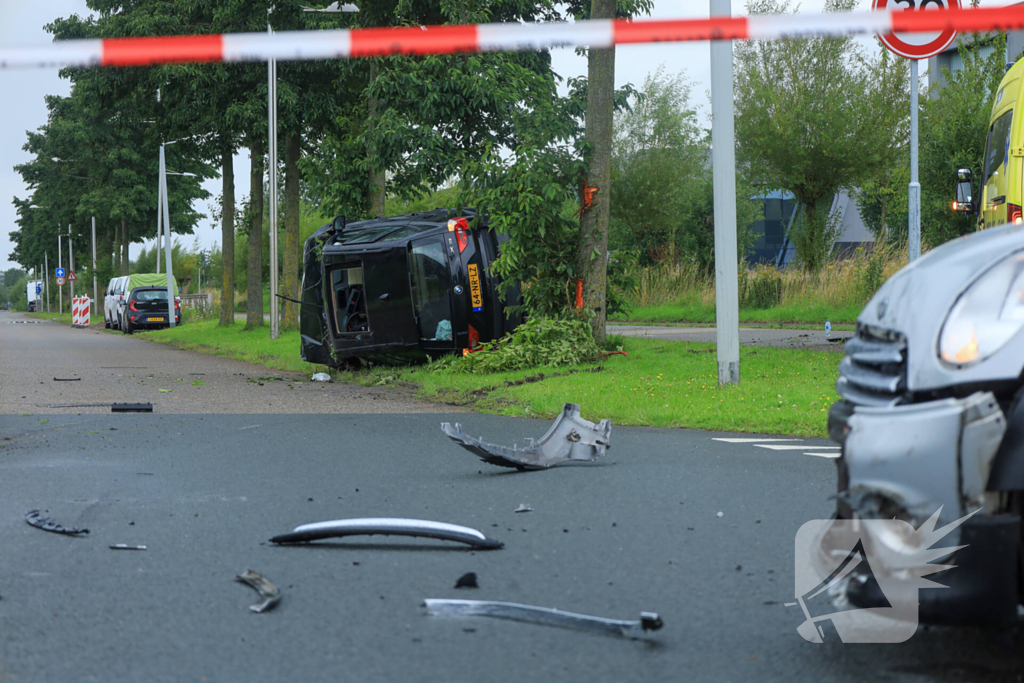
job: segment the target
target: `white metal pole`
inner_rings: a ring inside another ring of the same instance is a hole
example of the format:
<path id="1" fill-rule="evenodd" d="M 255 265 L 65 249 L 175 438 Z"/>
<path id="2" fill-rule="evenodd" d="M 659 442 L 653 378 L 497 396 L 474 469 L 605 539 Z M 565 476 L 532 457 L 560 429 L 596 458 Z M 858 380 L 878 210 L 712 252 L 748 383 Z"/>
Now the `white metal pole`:
<path id="1" fill-rule="evenodd" d="M 160 275 L 161 269 L 160 263 L 161 255 L 162 231 L 163 201 L 163 187 L 164 175 L 162 169 L 158 182 L 158 198 L 156 250 L 156 273 Z M 160 154 L 162 160 L 164 153 L 164 144 L 161 142 Z"/>
<path id="2" fill-rule="evenodd" d="M 48 283 L 49 279 L 48 268 L 48 253 L 44 251 L 44 283 L 45 293 L 47 305 L 47 313 L 50 314 L 50 301 Z"/>
<path id="3" fill-rule="evenodd" d="M 910 154 L 910 181 L 908 190 L 909 204 L 908 246 L 910 262 L 920 257 L 921 245 L 920 223 L 921 189 L 918 176 L 918 96 L 919 83 L 918 60 L 912 59 L 910 66 L 910 113 L 911 131 Z"/>
<path id="4" fill-rule="evenodd" d="M 91 315 L 94 320 L 97 316 L 98 284 L 96 264 L 96 228 L 95 217 L 93 216 L 91 221 L 92 239 L 92 262 L 94 293 L 91 309 Z"/>
<path id="5" fill-rule="evenodd" d="M 70 273 L 74 273 L 73 246 L 71 231 L 71 224 L 69 224 L 69 269 Z M 75 297 L 75 280 L 70 280 L 70 289 L 71 301 L 73 301 Z"/>
<path id="6" fill-rule="evenodd" d="M 58 268 L 62 268 L 62 250 L 61 237 L 59 233 L 59 224 L 58 227 Z M 63 315 L 62 296 L 62 286 L 58 285 L 59 306 L 59 310 L 58 308 L 59 315 Z"/>
<path id="7" fill-rule="evenodd" d="M 279 322 L 277 292 L 278 288 L 278 233 L 277 226 L 278 208 L 277 185 L 277 135 L 276 60 L 270 59 L 268 63 L 268 144 L 269 210 L 270 274 L 270 339 L 277 339 L 279 335 Z M 273 33 L 268 21 L 268 33 Z"/>
<path id="8" fill-rule="evenodd" d="M 174 284 L 172 264 L 172 244 L 170 226 L 169 205 L 167 188 L 164 145 L 161 145 L 159 163 L 160 179 L 163 201 L 163 220 L 166 231 L 166 239 L 164 247 L 166 262 L 169 325 L 171 328 L 175 327 L 175 321 L 174 304 L 175 300 L 174 291 Z"/>
<path id="9" fill-rule="evenodd" d="M 712 41 L 710 45 L 711 69 L 712 141 L 716 294 L 716 324 L 718 376 L 720 386 L 740 383 L 738 315 L 738 284 L 737 261 L 734 120 L 733 89 L 733 50 L 731 41 Z M 710 0 L 710 16 L 730 16 L 731 12 L 731 0 Z"/>

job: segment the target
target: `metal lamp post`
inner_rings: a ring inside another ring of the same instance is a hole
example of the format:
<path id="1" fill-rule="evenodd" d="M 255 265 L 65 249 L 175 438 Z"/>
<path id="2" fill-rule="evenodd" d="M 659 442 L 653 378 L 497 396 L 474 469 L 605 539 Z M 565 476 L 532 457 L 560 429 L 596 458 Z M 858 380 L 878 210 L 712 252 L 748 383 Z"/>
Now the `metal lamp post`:
<path id="1" fill-rule="evenodd" d="M 270 339 L 277 339 L 279 335 L 279 308 L 277 296 L 278 288 L 278 241 L 277 220 L 278 216 L 277 175 L 277 105 L 276 82 L 276 59 L 268 59 L 268 165 L 269 201 L 270 278 Z M 354 13 L 360 11 L 356 5 L 334 2 L 324 8 L 320 9 L 302 6 L 303 12 L 332 14 L 337 13 Z M 269 19 L 269 15 L 275 9 L 271 5 L 268 9 L 267 33 L 274 34 Z"/>

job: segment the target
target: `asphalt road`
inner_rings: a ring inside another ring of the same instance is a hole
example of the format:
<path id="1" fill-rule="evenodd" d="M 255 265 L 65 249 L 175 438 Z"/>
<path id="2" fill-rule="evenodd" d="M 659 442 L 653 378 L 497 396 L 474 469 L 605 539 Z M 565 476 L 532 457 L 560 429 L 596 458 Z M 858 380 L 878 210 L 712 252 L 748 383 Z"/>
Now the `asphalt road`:
<path id="1" fill-rule="evenodd" d="M 824 439 L 756 444 L 715 441 L 734 434 L 614 427 L 609 455 L 595 463 L 522 474 L 486 465 L 442 436 L 438 423 L 459 420 L 468 433 L 506 444 L 543 434 L 549 422 L 475 414 L 332 414 L 0 414 L 0 681 L 497 681 L 565 680 L 594 681 L 1019 681 L 1024 668 L 1022 641 L 972 629 L 922 629 L 906 644 L 880 646 L 806 643 L 795 631 L 804 616 L 793 606 L 793 538 L 803 522 L 830 515 L 835 470 Z M 628 620 L 656 610 L 666 626 L 645 640 L 636 641 L 485 618 L 446 619 L 426 616 L 420 602 L 431 597 L 506 600 Z M 422 518 L 472 526 L 506 544 L 502 550 L 476 551 L 440 541 L 371 537 L 278 548 L 266 540 L 303 523 L 368 515 Z M 258 570 L 281 587 L 284 596 L 275 611 L 254 615 L 255 592 L 232 579 L 247 569 Z M 48 533 L 25 524 L 24 512 L 37 508 L 66 526 L 88 526 L 90 535 L 75 538 Z M 125 355 L 143 341 L 102 334 Z M 477 572 L 480 589 L 453 589 L 459 575 Z M 145 544 L 147 551 L 111 551 L 115 543 Z M 14 386 L 6 375 L 0 377 L 4 407 Z M 4 365 L 18 360 L 0 337 Z M 796 445 L 777 451 L 761 445 Z M 533 512 L 512 512 L 524 502 Z"/>
<path id="2" fill-rule="evenodd" d="M 437 412 L 441 407 L 414 398 L 396 388 L 371 388 L 333 383 L 313 383 L 307 375 L 275 371 L 251 364 L 182 350 L 99 329 L 75 329 L 64 324 L 40 320 L 15 313 L 0 311 L 0 414 L 109 413 L 111 403 L 150 402 L 157 413 L 332 413 Z"/>

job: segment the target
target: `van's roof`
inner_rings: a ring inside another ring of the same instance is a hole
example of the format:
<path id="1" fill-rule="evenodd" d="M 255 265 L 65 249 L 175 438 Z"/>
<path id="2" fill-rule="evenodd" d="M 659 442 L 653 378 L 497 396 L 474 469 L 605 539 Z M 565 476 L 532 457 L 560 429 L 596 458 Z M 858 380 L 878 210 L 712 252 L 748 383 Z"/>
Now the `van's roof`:
<path id="1" fill-rule="evenodd" d="M 439 209 L 388 217 L 380 217 L 347 223 L 343 231 L 335 236 L 330 244 L 340 246 L 370 245 L 376 243 L 411 239 L 429 232 L 445 229 L 450 218 L 463 217 L 471 221 L 477 218 L 476 210 L 469 208 L 459 210 Z M 486 215 L 481 222 L 486 226 Z M 330 228 L 328 223 L 322 229 Z"/>

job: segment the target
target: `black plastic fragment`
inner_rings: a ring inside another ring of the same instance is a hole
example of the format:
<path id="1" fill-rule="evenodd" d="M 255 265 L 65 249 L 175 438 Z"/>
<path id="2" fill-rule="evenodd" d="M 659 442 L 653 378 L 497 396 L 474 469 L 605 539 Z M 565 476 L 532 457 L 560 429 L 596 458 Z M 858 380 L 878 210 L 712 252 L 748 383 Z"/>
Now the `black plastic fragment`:
<path id="1" fill-rule="evenodd" d="M 479 588 L 476 572 L 468 572 L 461 576 L 457 581 L 454 587 L 455 589 L 464 588 Z"/>
<path id="2" fill-rule="evenodd" d="M 55 377 L 53 381 L 64 382 L 79 381 L 82 379 L 80 378 L 57 378 Z"/>
<path id="3" fill-rule="evenodd" d="M 25 521 L 30 525 L 37 528 L 54 533 L 73 536 L 89 533 L 89 529 L 84 529 L 67 528 L 47 517 L 41 517 L 39 510 L 35 509 L 27 512 L 25 516 Z"/>
<path id="4" fill-rule="evenodd" d="M 111 405 L 111 411 L 116 413 L 119 412 L 142 412 L 153 413 L 153 405 L 150 403 L 115 403 Z"/>

